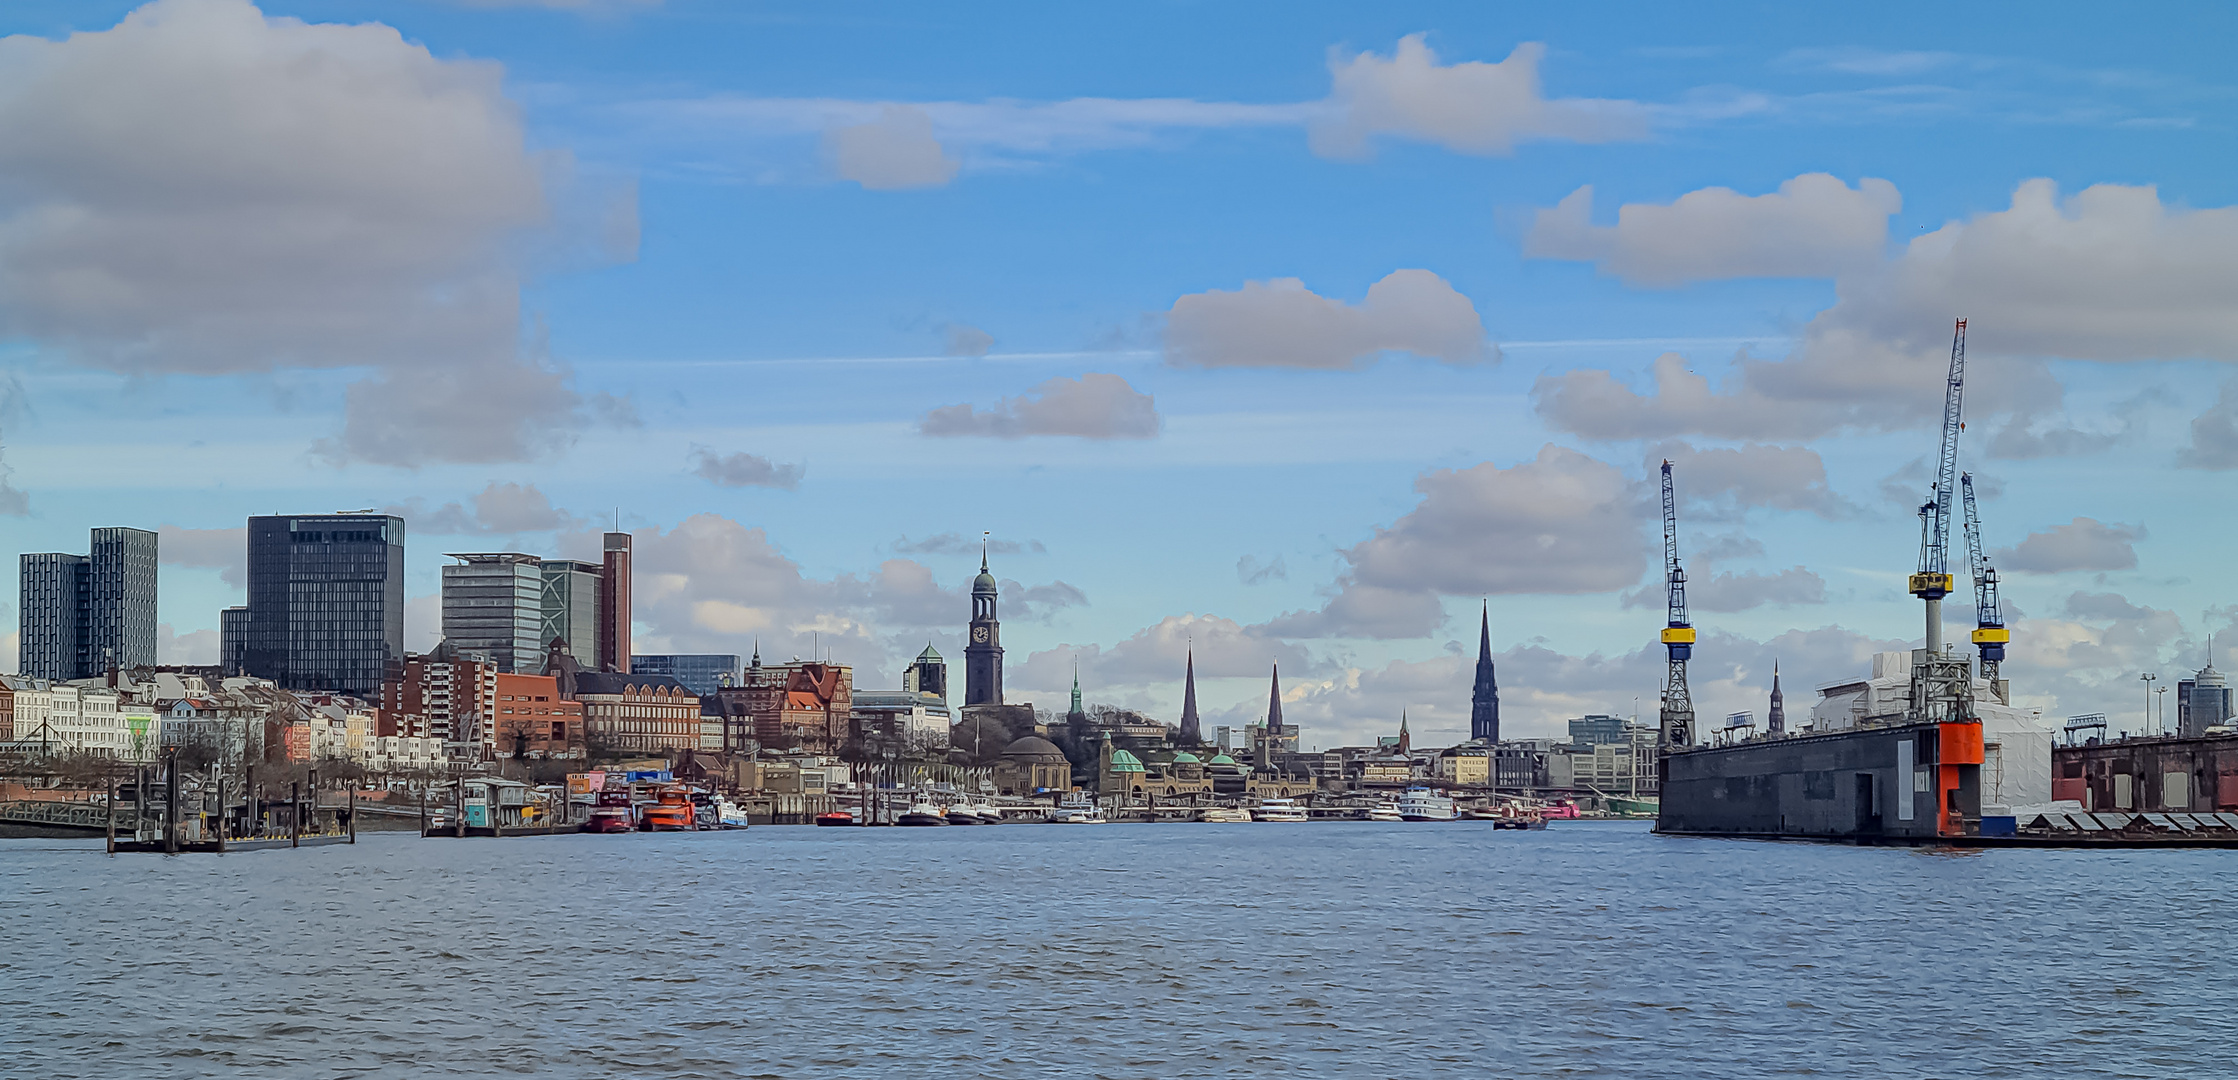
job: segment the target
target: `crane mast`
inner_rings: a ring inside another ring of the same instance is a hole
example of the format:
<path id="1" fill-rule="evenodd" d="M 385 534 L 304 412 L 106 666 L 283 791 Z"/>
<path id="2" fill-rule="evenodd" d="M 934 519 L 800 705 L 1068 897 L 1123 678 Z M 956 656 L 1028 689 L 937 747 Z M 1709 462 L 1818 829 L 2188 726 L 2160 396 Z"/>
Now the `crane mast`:
<path id="1" fill-rule="evenodd" d="M 2000 681 L 2000 667 L 2010 635 L 2003 624 L 1998 589 L 1998 575 L 1984 553 L 1975 494 L 1970 472 L 1960 476 L 1963 499 L 1964 528 L 1971 574 L 1975 585 L 1977 626 L 1971 637 L 1980 655 L 1980 676 L 2000 702 L 2008 704 L 2005 690 Z"/>
<path id="2" fill-rule="evenodd" d="M 1918 570 L 1909 579 L 1909 592 L 1922 598 L 1926 606 L 1926 648 L 1929 654 L 1942 653 L 1941 601 L 1953 587 L 1953 576 L 1948 571 L 1948 547 L 1949 527 L 1956 476 L 1958 437 L 1963 428 L 1962 411 L 1966 319 L 1957 319 L 1947 380 L 1940 450 L 1934 488 L 1919 512 L 1923 524 Z"/>
<path id="3" fill-rule="evenodd" d="M 1685 575 L 1678 556 L 1672 462 L 1664 460 L 1661 467 L 1661 487 L 1667 594 L 1667 623 L 1660 636 L 1667 649 L 1668 669 L 1661 710 L 1661 743 L 1666 750 L 1690 746 L 1693 741 L 1694 716 L 1687 679 L 1686 667 L 1696 635 L 1689 622 L 1685 594 Z"/>

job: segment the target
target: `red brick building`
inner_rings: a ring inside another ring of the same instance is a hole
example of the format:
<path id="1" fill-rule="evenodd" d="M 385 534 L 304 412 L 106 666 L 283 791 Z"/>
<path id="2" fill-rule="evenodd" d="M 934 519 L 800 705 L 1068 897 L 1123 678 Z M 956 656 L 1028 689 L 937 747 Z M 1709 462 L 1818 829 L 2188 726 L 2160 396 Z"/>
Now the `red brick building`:
<path id="1" fill-rule="evenodd" d="M 556 676 L 512 674 L 500 672 L 495 675 L 494 753 L 502 757 L 581 758 L 586 751 L 585 704 L 562 697 Z"/>
<path id="2" fill-rule="evenodd" d="M 817 753 L 834 753 L 847 737 L 853 704 L 852 670 L 850 666 L 819 662 L 801 662 L 763 667 L 758 664 L 747 669 L 739 686 L 718 690 L 726 731 L 726 749 L 739 750 L 738 741 L 749 736 L 765 749 L 801 749 Z"/>

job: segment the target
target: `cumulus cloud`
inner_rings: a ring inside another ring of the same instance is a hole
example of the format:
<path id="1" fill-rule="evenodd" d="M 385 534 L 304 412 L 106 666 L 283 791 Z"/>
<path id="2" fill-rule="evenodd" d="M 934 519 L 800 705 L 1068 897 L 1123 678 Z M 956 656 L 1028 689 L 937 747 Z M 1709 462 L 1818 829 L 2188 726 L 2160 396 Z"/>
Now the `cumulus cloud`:
<path id="1" fill-rule="evenodd" d="M 1071 436 L 1094 439 L 1145 439 L 1155 437 L 1164 423 L 1155 408 L 1153 396 L 1137 391 L 1118 374 L 1088 373 L 1077 379 L 1058 376 L 1039 384 L 1017 398 L 1006 398 L 984 411 L 965 403 L 933 409 L 920 420 L 919 431 L 927 436 L 969 436 L 1011 438 L 1039 435 Z"/>
<path id="2" fill-rule="evenodd" d="M 824 134 L 825 151 L 837 176 L 872 190 L 899 190 L 944 186 L 954 178 L 961 166 L 935 135 L 932 118 L 924 109 L 906 105 L 890 104 L 883 106 L 875 120 L 832 127 Z"/>
<path id="3" fill-rule="evenodd" d="M 1661 459 L 1673 462 L 1675 493 L 1693 507 L 1729 514 L 1752 507 L 1806 511 L 1831 520 L 1848 516 L 1857 509 L 1830 490 L 1822 457 L 1809 447 L 1744 444 L 1738 447 L 1697 449 L 1685 443 L 1673 441 L 1651 446 L 1646 461 L 1652 472 Z"/>
<path id="4" fill-rule="evenodd" d="M 219 630 L 211 629 L 194 630 L 183 634 L 177 632 L 171 623 L 158 623 L 157 632 L 157 663 L 167 665 L 215 665 L 221 661 L 221 646 Z"/>
<path id="5" fill-rule="evenodd" d="M 1647 564 L 1640 505 L 1622 473 L 1612 465 L 1550 443 L 1534 459 L 1504 468 L 1490 462 L 1462 470 L 1435 470 L 1420 477 L 1414 485 L 1423 498 L 1412 511 L 1343 554 L 1350 566 L 1322 610 L 1291 612 L 1268 623 L 1268 632 L 1287 637 L 1415 637 L 1430 634 L 1443 622 L 1440 595 L 1567 594 L 1612 591 L 1636 583 Z"/>
<path id="6" fill-rule="evenodd" d="M 549 497 L 533 484 L 494 481 L 470 499 L 471 508 L 453 500 L 431 510 L 425 500 L 417 497 L 384 507 L 382 512 L 405 518 L 409 532 L 436 535 L 506 535 L 582 528 L 585 520 L 553 505 Z"/>
<path id="7" fill-rule="evenodd" d="M 1693 190 L 1667 205 L 1636 203 L 1621 206 L 1616 226 L 1595 226 L 1590 222 L 1594 188 L 1584 185 L 1551 209 L 1539 210 L 1522 246 L 1527 257 L 1588 261 L 1633 285 L 1672 286 L 1698 281 L 1754 277 L 1826 277 L 1870 267 L 1882 259 L 1889 216 L 1901 209 L 1901 198 L 1892 182 L 1866 177 L 1854 189 L 1830 174 L 1811 172 L 1783 182 L 1776 193 L 1748 197 L 1724 186 Z"/>
<path id="8" fill-rule="evenodd" d="M 987 355 L 994 343 L 994 338 L 983 330 L 969 325 L 952 323 L 943 327 L 944 341 L 943 354 L 950 356 L 977 357 Z"/>
<path id="9" fill-rule="evenodd" d="M 780 464 L 763 457 L 743 452 L 721 455 L 705 448 L 695 448 L 691 455 L 694 474 L 721 487 L 764 487 L 792 490 L 797 488 L 804 474 L 804 467 L 798 463 Z"/>
<path id="10" fill-rule="evenodd" d="M 1263 562 L 1254 556 L 1246 554 L 1239 559 L 1237 565 L 1238 580 L 1247 585 L 1262 584 L 1270 580 L 1288 580 L 1287 567 L 1280 554 Z"/>
<path id="11" fill-rule="evenodd" d="M 1377 137 L 1389 136 L 1432 143 L 1456 152 L 1475 155 L 1507 155 L 1521 141 L 1555 139 L 1591 143 L 1640 138 L 1647 134 L 1647 111 L 1635 101 L 1543 97 L 1538 68 L 1547 48 L 1538 42 L 1518 45 L 1503 62 L 1470 61 L 1442 66 L 1421 33 L 1402 38 L 1389 57 L 1365 51 L 1348 57 L 1333 49 L 1330 56 L 1332 90 L 1324 112 L 1310 125 L 1310 146 L 1323 157 L 1354 159 L 1372 156 Z"/>
<path id="12" fill-rule="evenodd" d="M 2076 516 L 2070 523 L 2031 533 L 2016 546 L 1992 553 L 1994 563 L 2005 570 L 2043 573 L 2074 571 L 2108 571 L 2134 569 L 2138 563 L 2134 545 L 2149 535 L 2142 526 L 2100 522 L 2093 518 Z"/>
<path id="13" fill-rule="evenodd" d="M 1073 663 L 1077 660 L 1083 685 L 1101 688 L 1130 688 L 1181 683 L 1187 654 L 1193 649 L 1198 679 L 1244 678 L 1265 679 L 1271 664 L 1281 663 L 1284 673 L 1301 675 L 1326 666 L 1296 646 L 1222 616 L 1191 613 L 1166 617 L 1108 647 L 1097 644 L 1066 644 L 1030 653 L 1016 673 L 1020 685 L 1054 688 L 1068 686 Z"/>
<path id="14" fill-rule="evenodd" d="M 1247 283 L 1238 291 L 1213 290 L 1179 297 L 1166 317 L 1165 354 L 1168 362 L 1180 366 L 1351 369 L 1372 361 L 1385 352 L 1407 352 L 1456 364 L 1498 359 L 1498 350 L 1487 342 L 1482 322 L 1473 304 L 1437 275 L 1426 270 L 1397 270 L 1371 286 L 1363 302 L 1356 305 L 1314 294 L 1294 277 Z"/>
<path id="15" fill-rule="evenodd" d="M 534 253 L 565 249 L 583 233 L 619 245 L 599 257 L 626 256 L 634 247 L 634 197 L 600 206 L 612 216 L 595 227 L 576 227 L 564 156 L 529 152 L 517 108 L 502 95 L 502 69 L 488 62 L 437 58 L 384 25 L 325 25 L 265 16 L 245 0 L 156 0 L 105 31 L 0 40 L 0 240 L 0 334 L 37 340 L 87 365 L 137 375 L 214 375 L 296 368 L 371 367 L 374 377 L 351 388 L 346 425 L 326 453 L 384 463 L 516 460 L 542 452 L 574 422 L 579 398 L 549 366 L 523 359 L 518 346 L 520 282 Z"/>
<path id="16" fill-rule="evenodd" d="M 18 378 L 10 372 L 0 374 L 0 435 L 4 435 L 4 429 L 29 410 L 28 396 Z M 12 470 L 6 463 L 4 439 L 0 439 L 0 516 L 24 516 L 29 514 L 28 496 L 11 484 Z"/>
<path id="17" fill-rule="evenodd" d="M 214 568 L 220 570 L 220 578 L 225 584 L 246 589 L 246 527 L 203 529 L 184 528 L 165 524 L 157 527 L 159 560 L 162 564 L 199 568 Z"/>
<path id="18" fill-rule="evenodd" d="M 2238 380 L 2223 386 L 2214 404 L 2192 420 L 2190 427 L 2191 442 L 2178 452 L 2178 461 L 2183 467 L 2219 470 L 2238 468 Z M 0 474 L 0 481 L 4 481 L 4 474 Z"/>
<path id="19" fill-rule="evenodd" d="M 946 532 L 913 541 L 904 535 L 892 544 L 895 551 L 907 554 L 967 555 L 980 553 L 984 542 L 984 550 L 991 554 L 1046 553 L 1046 546 L 1039 540 L 1018 541 L 1003 539 L 968 538 L 960 533 Z"/>
<path id="20" fill-rule="evenodd" d="M 1819 575 L 1799 565 L 1771 573 L 1754 571 L 1690 574 L 1686 588 L 1689 610 L 1722 613 L 1738 612 L 1768 605 L 1783 606 L 1826 603 L 1826 584 Z M 1663 609 L 1667 603 L 1665 584 L 1659 579 L 1623 595 L 1623 607 Z"/>

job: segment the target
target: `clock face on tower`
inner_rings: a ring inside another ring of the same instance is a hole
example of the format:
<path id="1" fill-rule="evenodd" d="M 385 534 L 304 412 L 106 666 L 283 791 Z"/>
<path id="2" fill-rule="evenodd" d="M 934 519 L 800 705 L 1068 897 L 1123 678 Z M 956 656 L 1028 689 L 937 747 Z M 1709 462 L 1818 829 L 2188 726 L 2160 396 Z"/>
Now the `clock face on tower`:
<path id="1" fill-rule="evenodd" d="M 973 627 L 971 633 L 974 641 L 980 643 L 986 643 L 989 639 L 990 630 L 987 626 L 982 625 Z"/>

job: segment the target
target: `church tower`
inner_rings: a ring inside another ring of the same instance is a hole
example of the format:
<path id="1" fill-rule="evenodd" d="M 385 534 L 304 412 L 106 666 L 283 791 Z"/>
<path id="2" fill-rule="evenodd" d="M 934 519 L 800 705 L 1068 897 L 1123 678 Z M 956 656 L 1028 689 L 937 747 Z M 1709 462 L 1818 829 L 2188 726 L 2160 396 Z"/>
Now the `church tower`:
<path id="1" fill-rule="evenodd" d="M 1193 669 L 1193 648 L 1188 652 L 1186 664 L 1184 696 L 1179 735 L 1180 742 L 1186 746 L 1197 746 L 1203 743 L 1195 691 Z"/>
<path id="2" fill-rule="evenodd" d="M 986 554 L 983 549 L 982 568 L 972 587 L 972 615 L 969 627 L 969 642 L 965 650 L 966 685 L 963 705 L 1003 704 L 1002 671 L 1003 651 L 1000 642 L 997 607 L 998 589 L 996 580 L 989 571 Z"/>
<path id="3" fill-rule="evenodd" d="M 1480 626 L 1480 654 L 1477 662 L 1473 692 L 1470 737 L 1487 745 L 1496 744 L 1500 738 L 1499 704 L 1495 668 L 1490 647 L 1488 605 L 1487 601 Z"/>
<path id="4" fill-rule="evenodd" d="M 1776 660 L 1774 677 L 1770 694 L 1767 729 L 1770 734 L 1777 735 L 1784 733 L 1784 700 L 1780 685 L 1778 665 Z"/>

